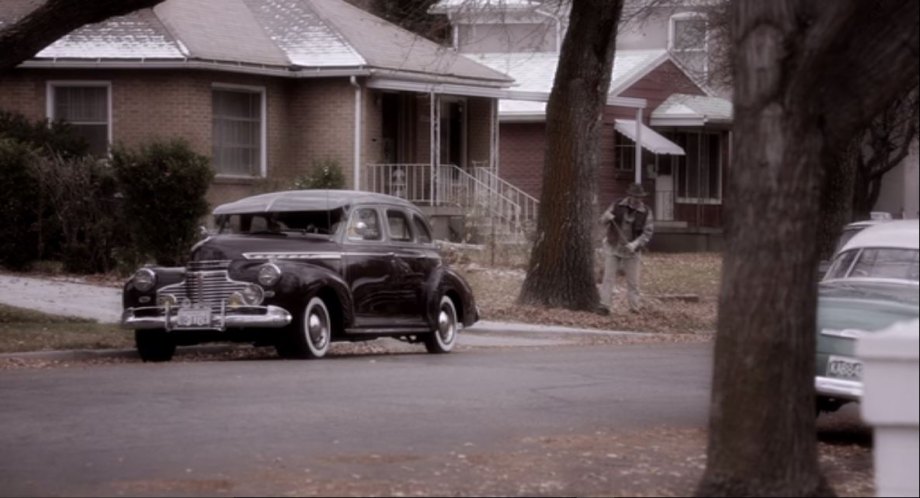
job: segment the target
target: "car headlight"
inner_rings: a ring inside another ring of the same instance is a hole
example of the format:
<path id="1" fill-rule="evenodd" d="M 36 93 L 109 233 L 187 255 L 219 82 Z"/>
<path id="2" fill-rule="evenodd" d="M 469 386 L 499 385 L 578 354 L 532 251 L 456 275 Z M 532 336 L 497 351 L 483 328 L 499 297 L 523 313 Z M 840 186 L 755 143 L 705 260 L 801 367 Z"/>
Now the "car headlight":
<path id="1" fill-rule="evenodd" d="M 277 283 L 281 276 L 281 271 L 274 263 L 266 263 L 259 268 L 258 277 L 258 282 L 265 287 L 271 287 Z"/>
<path id="2" fill-rule="evenodd" d="M 244 306 L 242 305 L 253 306 L 258 305 L 262 302 L 264 295 L 262 288 L 253 284 L 245 287 L 238 291 L 233 292 L 228 299 L 228 305 L 231 307 Z"/>
<path id="3" fill-rule="evenodd" d="M 133 284 L 136 289 L 142 292 L 146 292 L 152 289 L 156 283 L 156 274 L 150 268 L 143 268 L 136 272 L 133 277 Z"/>

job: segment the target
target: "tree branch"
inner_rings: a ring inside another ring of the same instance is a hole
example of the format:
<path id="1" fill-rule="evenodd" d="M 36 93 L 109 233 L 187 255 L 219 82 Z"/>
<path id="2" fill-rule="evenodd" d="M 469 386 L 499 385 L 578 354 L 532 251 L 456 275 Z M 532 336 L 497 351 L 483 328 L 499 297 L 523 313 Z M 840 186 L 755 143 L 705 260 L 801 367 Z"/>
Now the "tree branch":
<path id="1" fill-rule="evenodd" d="M 153 7 L 164 0 L 94 0 L 89 2 L 84 0 L 48 0 L 24 17 L 0 29 L 0 71 L 9 70 L 35 55 L 43 49 L 74 30 L 84 25 L 100 22 L 114 16 L 124 15 L 139 9 Z"/>
<path id="2" fill-rule="evenodd" d="M 808 68 L 796 74 L 798 91 L 813 97 L 817 108 L 827 116 L 835 116 L 824 124 L 831 144 L 839 144 L 849 139 L 863 125 L 875 117 L 875 111 L 916 85 L 920 71 L 920 30 L 916 21 L 920 14 L 920 2 L 904 2 L 900 0 L 880 0 L 873 2 L 850 0 L 818 3 L 810 13 L 816 21 L 805 41 L 805 54 L 799 67 Z M 829 37 L 823 29 L 838 34 Z M 893 37 L 897 39 L 895 43 L 888 41 Z"/>

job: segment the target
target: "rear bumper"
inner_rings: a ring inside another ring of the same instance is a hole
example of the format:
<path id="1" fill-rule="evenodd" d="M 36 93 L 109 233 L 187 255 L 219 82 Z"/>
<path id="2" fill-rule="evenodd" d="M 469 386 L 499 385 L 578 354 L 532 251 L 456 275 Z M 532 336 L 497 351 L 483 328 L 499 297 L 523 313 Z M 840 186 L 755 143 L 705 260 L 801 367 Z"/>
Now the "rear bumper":
<path id="1" fill-rule="evenodd" d="M 815 388 L 818 395 L 840 399 L 856 401 L 861 399 L 863 392 L 863 385 L 861 381 L 844 380 L 820 376 L 816 376 L 815 381 Z"/>
<path id="2" fill-rule="evenodd" d="M 266 306 L 249 306 L 223 310 L 211 313 L 210 326 L 197 327 L 193 326 L 181 326 L 178 322 L 178 309 L 166 307 L 141 307 L 124 309 L 120 323 L 123 328 L 132 329 L 197 330 L 224 330 L 230 328 L 278 328 L 286 326 L 292 322 L 292 315 L 285 309 L 277 306 L 270 305 Z"/>

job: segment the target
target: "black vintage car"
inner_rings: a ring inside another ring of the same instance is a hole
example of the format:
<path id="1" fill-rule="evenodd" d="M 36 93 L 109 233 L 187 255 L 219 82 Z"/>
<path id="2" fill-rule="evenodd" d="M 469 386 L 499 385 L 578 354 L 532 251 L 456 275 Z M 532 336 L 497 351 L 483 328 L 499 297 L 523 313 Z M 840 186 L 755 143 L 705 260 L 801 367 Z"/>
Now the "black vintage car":
<path id="1" fill-rule="evenodd" d="M 134 330 L 137 350 L 144 361 L 169 361 L 177 346 L 219 341 L 251 342 L 257 345 L 273 345 L 283 358 L 323 358 L 333 341 L 359 341 L 388 337 L 423 343 L 430 353 L 448 353 L 454 346 L 459 329 L 478 320 L 478 312 L 469 284 L 441 260 L 428 223 L 417 207 L 400 198 L 364 192 L 335 190 L 304 190 L 262 194 L 219 206 L 214 211 L 216 232 L 193 247 L 187 267 L 143 267 L 124 285 L 122 326 Z"/>

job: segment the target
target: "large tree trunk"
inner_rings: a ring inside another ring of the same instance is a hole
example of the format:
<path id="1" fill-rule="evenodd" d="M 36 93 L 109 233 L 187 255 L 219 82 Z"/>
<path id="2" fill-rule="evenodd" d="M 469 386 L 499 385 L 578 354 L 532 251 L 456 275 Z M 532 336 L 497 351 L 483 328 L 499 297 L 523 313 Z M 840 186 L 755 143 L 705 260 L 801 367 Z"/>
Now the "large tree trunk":
<path id="1" fill-rule="evenodd" d="M 851 145 L 840 152 L 835 159 L 839 169 L 833 174 L 827 175 L 821 197 L 821 222 L 817 226 L 817 241 L 820 259 L 828 259 L 832 256 L 843 227 L 853 219 L 853 199 L 856 191 L 855 184 L 858 160 L 853 150 L 858 147 L 858 141 L 851 141 Z"/>
<path id="2" fill-rule="evenodd" d="M 547 108 L 546 143 L 541 201 L 536 239 L 532 251 L 528 270 L 519 299 L 520 303 L 580 310 L 596 309 L 599 300 L 594 275 L 594 247 L 592 236 L 596 218 L 596 197 L 597 163 L 602 115 L 609 88 L 618 25 L 622 8 L 622 0 L 573 0 L 569 26 L 562 46 L 554 83 Z"/>
<path id="3" fill-rule="evenodd" d="M 100 22 L 108 18 L 129 13 L 139 9 L 152 7 L 164 0 L 46 0 L 37 8 L 24 17 L 11 24 L 4 25 L 0 32 L 0 71 L 12 68 L 32 57 L 46 47 L 72 31 L 86 24 Z"/>
<path id="4" fill-rule="evenodd" d="M 738 0 L 734 5 L 732 32 L 736 50 L 734 82 L 735 113 L 732 169 L 727 198 L 727 233 L 715 352 L 707 469 L 696 493 L 700 496 L 808 496 L 831 494 L 817 462 L 814 388 L 817 240 L 815 228 L 820 219 L 820 202 L 826 174 L 837 174 L 835 153 L 889 101 L 915 81 L 920 67 L 916 52 L 903 47 L 917 47 L 918 2 L 841 0 L 832 2 Z"/>

